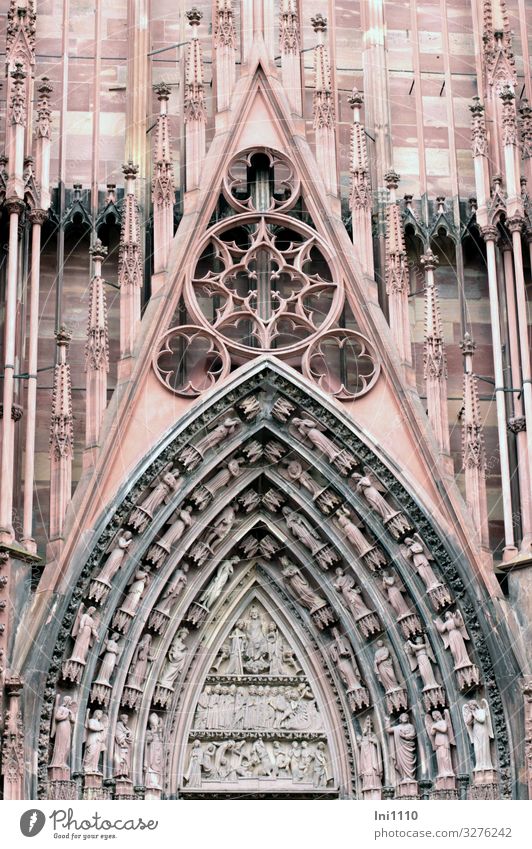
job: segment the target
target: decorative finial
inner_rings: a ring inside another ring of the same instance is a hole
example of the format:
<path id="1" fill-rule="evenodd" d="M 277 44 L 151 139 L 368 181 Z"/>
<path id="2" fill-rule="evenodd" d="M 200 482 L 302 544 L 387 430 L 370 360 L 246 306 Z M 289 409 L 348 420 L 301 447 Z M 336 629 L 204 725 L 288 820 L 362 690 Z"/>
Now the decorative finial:
<path id="1" fill-rule="evenodd" d="M 66 325 L 61 324 L 59 329 L 55 333 L 56 343 L 58 347 L 68 349 L 70 343 L 72 338 L 72 331 L 67 329 Z"/>
<path id="2" fill-rule="evenodd" d="M 352 109 L 356 108 L 360 108 L 363 106 L 364 100 L 362 93 L 358 90 L 356 86 L 352 89 L 352 93 L 348 98 L 348 102 Z"/>
<path id="3" fill-rule="evenodd" d="M 92 246 L 89 250 L 89 252 L 94 261 L 103 262 L 106 257 L 108 253 L 108 249 L 103 244 L 101 240 L 97 238 Z"/>
<path id="4" fill-rule="evenodd" d="M 165 82 L 161 82 L 153 86 L 154 91 L 157 95 L 159 101 L 168 100 L 170 96 L 170 88 Z"/>
<path id="5" fill-rule="evenodd" d="M 325 33 L 327 29 L 327 19 L 323 15 L 319 13 L 311 18 L 311 23 L 315 33 Z"/>
<path id="6" fill-rule="evenodd" d="M 384 174 L 384 180 L 386 185 L 389 190 L 394 189 L 395 191 L 398 187 L 400 180 L 400 176 L 395 170 L 391 169 Z"/>

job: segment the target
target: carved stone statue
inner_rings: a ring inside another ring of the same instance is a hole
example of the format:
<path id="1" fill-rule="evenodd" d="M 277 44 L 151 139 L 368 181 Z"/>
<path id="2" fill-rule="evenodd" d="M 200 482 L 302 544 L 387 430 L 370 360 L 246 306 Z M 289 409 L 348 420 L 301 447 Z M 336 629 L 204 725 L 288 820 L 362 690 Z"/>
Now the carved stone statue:
<path id="1" fill-rule="evenodd" d="M 136 572 L 131 582 L 125 599 L 122 604 L 120 609 L 132 617 L 135 615 L 145 590 L 150 578 L 149 571 L 141 567 Z"/>
<path id="2" fill-rule="evenodd" d="M 120 635 L 117 633 L 113 633 L 105 640 L 102 663 L 96 680 L 97 683 L 109 685 L 113 673 L 119 656 L 121 652 L 119 640 Z"/>
<path id="3" fill-rule="evenodd" d="M 202 779 L 202 768 L 204 751 L 200 739 L 195 739 L 190 752 L 188 767 L 183 777 L 189 788 L 197 788 L 201 787 Z"/>
<path id="4" fill-rule="evenodd" d="M 229 436 L 233 434 L 240 425 L 240 419 L 228 417 L 215 428 L 205 437 L 194 446 L 197 451 L 203 455 L 209 450 L 217 446 Z"/>
<path id="5" fill-rule="evenodd" d="M 305 419 L 294 417 L 292 420 L 291 425 L 302 439 L 308 439 L 315 448 L 325 454 L 331 463 L 335 464 L 345 475 L 352 467 L 356 465 L 356 461 L 344 450 L 335 445 L 324 433 L 322 429 L 311 419 Z"/>
<path id="6" fill-rule="evenodd" d="M 337 518 L 338 524 L 343 531 L 346 538 L 353 546 L 361 557 L 372 545 L 366 538 L 355 522 L 353 521 L 351 516 L 347 510 L 338 511 Z"/>
<path id="7" fill-rule="evenodd" d="M 361 683 L 360 674 L 356 665 L 351 649 L 347 643 L 339 633 L 336 628 L 332 628 L 336 640 L 329 646 L 329 652 L 332 659 L 348 692 L 361 687 Z"/>
<path id="8" fill-rule="evenodd" d="M 299 515 L 289 507 L 285 506 L 282 510 L 287 526 L 296 539 L 300 540 L 304 546 L 310 550 L 314 555 L 324 544 L 315 530 L 306 519 Z"/>
<path id="9" fill-rule="evenodd" d="M 166 588 L 161 599 L 157 604 L 157 610 L 167 615 L 171 614 L 175 602 L 178 597 L 186 585 L 187 581 L 186 568 L 186 563 L 185 568 L 179 569 L 174 573 L 171 581 Z"/>
<path id="10" fill-rule="evenodd" d="M 392 518 L 397 511 L 390 507 L 381 493 L 386 493 L 385 489 L 375 477 L 371 473 L 362 475 L 358 473 L 354 473 L 351 477 L 356 483 L 356 490 L 366 501 L 372 510 L 380 516 L 385 522 Z"/>
<path id="11" fill-rule="evenodd" d="M 458 610 L 454 612 L 447 611 L 443 620 L 436 618 L 435 622 L 437 629 L 442 637 L 444 647 L 450 651 L 454 661 L 454 669 L 457 675 L 458 684 L 461 689 L 466 689 L 480 682 L 480 676 L 478 668 L 471 662 L 465 642 L 469 637 L 461 614 Z"/>
<path id="12" fill-rule="evenodd" d="M 411 610 L 404 598 L 403 594 L 404 590 L 402 589 L 396 576 L 389 573 L 383 572 L 382 585 L 391 606 L 398 617 L 410 616 Z"/>
<path id="13" fill-rule="evenodd" d="M 362 791 L 364 798 L 371 799 L 380 799 L 381 793 L 383 770 L 383 765 L 380 745 L 377 735 L 373 732 L 372 719 L 368 716 L 365 721 L 362 730 L 362 735 L 357 738 L 359 754 L 359 773 L 362 784 Z"/>
<path id="14" fill-rule="evenodd" d="M 302 573 L 298 568 L 285 558 L 280 558 L 283 565 L 282 574 L 285 581 L 289 586 L 293 594 L 302 605 L 311 611 L 326 604 L 325 600 L 314 591 Z"/>
<path id="15" fill-rule="evenodd" d="M 191 500 L 200 511 L 204 509 L 219 489 L 225 487 L 232 479 L 236 479 L 242 475 L 243 471 L 244 458 L 239 457 L 232 459 L 205 484 L 201 485 L 195 489 L 191 496 Z"/>
<path id="16" fill-rule="evenodd" d="M 417 533 L 413 537 L 406 537 L 404 541 L 408 556 L 411 560 L 414 567 L 420 576 L 428 591 L 432 589 L 440 583 L 429 562 L 429 558 L 434 559 L 430 556 Z"/>
<path id="17" fill-rule="evenodd" d="M 101 709 L 93 710 L 92 717 L 88 709 L 85 722 L 85 733 L 84 737 L 85 745 L 83 760 L 83 770 L 85 774 L 96 774 L 100 772 L 99 767 L 100 755 L 105 749 L 105 741 L 108 719 Z"/>
<path id="18" fill-rule="evenodd" d="M 54 744 L 52 755 L 49 766 L 54 770 L 65 771 L 63 778 L 68 779 L 70 775 L 69 763 L 71 747 L 72 728 L 76 719 L 76 704 L 70 696 L 63 696 L 62 702 L 59 693 L 56 697 L 52 720 L 51 734 Z"/>
<path id="19" fill-rule="evenodd" d="M 147 673 L 148 665 L 154 658 L 151 654 L 152 637 L 149 633 L 145 633 L 139 642 L 134 652 L 126 683 L 127 687 L 132 687 L 138 689 L 142 689 Z"/>
<path id="20" fill-rule="evenodd" d="M 185 640 L 189 633 L 188 629 L 182 627 L 178 632 L 168 652 L 159 682 L 162 687 L 172 689 L 176 680 L 183 668 L 187 653 L 187 649 Z"/>
<path id="21" fill-rule="evenodd" d="M 473 746 L 475 763 L 474 772 L 482 774 L 479 778 L 485 777 L 489 780 L 494 771 L 491 753 L 491 741 L 494 737 L 489 708 L 486 698 L 479 701 L 473 700 L 466 703 L 462 710 L 464 719 L 470 740 Z"/>
<path id="22" fill-rule="evenodd" d="M 447 610 L 443 621 L 438 618 L 435 621 L 438 630 L 442 637 L 445 648 L 450 650 L 455 663 L 455 668 L 471 665 L 471 663 L 465 641 L 469 639 L 460 611 L 452 612 Z"/>
<path id="23" fill-rule="evenodd" d="M 294 460 L 286 461 L 285 469 L 285 473 L 288 479 L 292 482 L 302 486 L 310 492 L 314 500 L 323 488 L 318 485 L 308 472 L 304 470 L 300 462 Z"/>
<path id="24" fill-rule="evenodd" d="M 145 739 L 144 764 L 144 781 L 146 789 L 161 790 L 161 785 L 164 763 L 164 752 L 160 717 L 155 713 L 151 713 L 148 720 L 148 726 Z"/>
<path id="25" fill-rule="evenodd" d="M 425 724 L 429 738 L 431 741 L 433 749 L 436 754 L 437 770 L 437 779 L 452 779 L 450 786 L 454 786 L 454 781 L 455 775 L 452 762 L 451 747 L 456 745 L 449 712 L 446 708 L 442 714 L 440 711 L 434 711 L 425 717 Z"/>
<path id="26" fill-rule="evenodd" d="M 193 520 L 191 516 L 192 508 L 190 505 L 176 510 L 169 521 L 170 526 L 160 539 L 150 546 L 146 559 L 156 565 L 160 565 L 161 563 L 170 552 L 174 544 L 179 541 L 185 532 L 192 524 Z"/>
<path id="27" fill-rule="evenodd" d="M 354 578 L 350 575 L 345 575 L 343 568 L 336 568 L 336 576 L 333 586 L 342 594 L 356 621 L 363 617 L 374 615 L 373 611 L 368 608 L 364 601 L 361 589 L 355 585 Z"/>
<path id="28" fill-rule="evenodd" d="M 409 657 L 411 670 L 414 671 L 418 669 L 424 688 L 429 689 L 440 687 L 435 678 L 431 661 L 435 663 L 435 659 L 428 640 L 419 634 L 414 640 L 408 640 L 405 645 L 405 648 Z"/>
<path id="29" fill-rule="evenodd" d="M 86 609 L 81 603 L 72 631 L 72 635 L 75 639 L 74 646 L 71 655 L 70 660 L 81 664 L 85 664 L 89 650 L 92 647 L 94 640 L 97 636 L 97 619 L 95 615 L 96 608 L 91 606 Z"/>
<path id="30" fill-rule="evenodd" d="M 234 567 L 240 560 L 239 556 L 235 556 L 227 560 L 222 561 L 218 567 L 216 574 L 200 597 L 198 602 L 209 610 L 219 597 L 233 573 Z"/>
<path id="31" fill-rule="evenodd" d="M 237 624 L 229 636 L 229 654 L 228 663 L 226 669 L 226 674 L 231 675 L 242 675 L 244 671 L 243 666 L 243 658 L 246 641 L 246 636 L 244 632 Z"/>
<path id="32" fill-rule="evenodd" d="M 409 795 L 416 783 L 417 749 L 416 730 L 410 722 L 408 714 L 403 712 L 399 717 L 399 723 L 393 726 L 387 726 L 386 730 L 390 737 L 390 752 L 395 769 L 399 779 L 399 786 L 404 785 L 404 795 Z"/>
<path id="33" fill-rule="evenodd" d="M 382 640 L 377 640 L 377 648 L 374 655 L 374 669 L 378 679 L 386 691 L 393 690 L 400 687 L 395 670 L 392 656 L 389 649 Z"/>
<path id="34" fill-rule="evenodd" d="M 120 534 L 117 541 L 116 545 L 112 550 L 104 566 L 98 575 L 96 579 L 103 583 L 111 584 L 114 576 L 121 567 L 128 548 L 131 544 L 132 538 L 131 532 L 127 531 Z"/>
<path id="35" fill-rule="evenodd" d="M 179 472 L 176 470 L 169 470 L 155 479 L 155 484 L 150 492 L 133 510 L 127 523 L 134 528 L 140 533 L 144 531 L 158 509 L 164 502 L 169 500 L 171 493 L 175 491 L 179 484 Z"/>
<path id="36" fill-rule="evenodd" d="M 131 730 L 128 725 L 128 714 L 121 714 L 115 728 L 114 748 L 113 759 L 113 776 L 116 778 L 129 778 L 131 769 L 131 749 L 133 742 L 133 735 Z"/>

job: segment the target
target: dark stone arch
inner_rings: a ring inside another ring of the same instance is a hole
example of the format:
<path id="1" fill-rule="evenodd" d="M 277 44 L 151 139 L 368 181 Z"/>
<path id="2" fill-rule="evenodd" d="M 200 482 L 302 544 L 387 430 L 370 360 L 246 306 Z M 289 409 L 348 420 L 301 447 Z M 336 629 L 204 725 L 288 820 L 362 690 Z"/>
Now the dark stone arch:
<path id="1" fill-rule="evenodd" d="M 41 782 L 46 776 L 49 726 L 53 700 L 63 656 L 77 608 L 84 595 L 90 577 L 100 566 L 109 544 L 127 518 L 135 502 L 151 481 L 170 461 L 175 462 L 183 448 L 208 426 L 230 410 L 234 412 L 242 398 L 253 393 L 260 393 L 264 418 L 248 427 L 242 414 L 242 428 L 250 436 L 267 426 L 269 432 L 283 440 L 287 431 L 270 416 L 275 397 L 280 395 L 296 409 L 297 405 L 332 429 L 338 443 L 378 476 L 410 521 L 420 532 L 435 557 L 439 570 L 458 602 L 469 630 L 486 686 L 495 724 L 499 766 L 506 794 L 519 795 L 520 791 L 514 783 L 520 755 L 510 762 L 510 742 L 501 692 L 505 692 L 506 711 L 513 709 L 513 697 L 504 687 L 518 676 L 517 662 L 510 650 L 498 658 L 498 640 L 502 639 L 510 647 L 510 640 L 500 613 L 478 580 L 469 586 L 468 564 L 463 554 L 453 548 L 452 541 L 446 540 L 423 505 L 416 501 L 403 482 L 401 473 L 358 433 L 353 423 L 317 392 L 308 388 L 299 377 L 277 364 L 262 362 L 254 364 L 236 384 L 215 393 L 211 404 L 186 416 L 179 433 L 170 432 L 142 463 L 112 505 L 107 508 L 88 547 L 74 554 L 72 572 L 76 581 L 68 593 L 54 600 L 52 621 L 42 626 L 42 641 L 34 649 L 28 667 L 32 690 L 27 698 L 27 707 L 41 717 L 39 748 Z M 361 513 L 364 506 L 339 473 L 324 460 L 300 444 L 297 451 L 348 496 L 350 504 Z M 164 519 L 175 507 L 175 503 L 165 508 L 138 545 L 139 553 L 155 536 Z M 190 478 L 188 489 L 209 475 L 221 457 L 212 455 L 203 468 Z M 386 536 L 378 522 L 366 509 L 364 517 L 372 532 L 384 542 Z M 441 648 L 438 654 L 441 669 L 447 667 L 446 683 L 452 680 L 452 672 Z M 224 446 L 226 456 L 239 447 L 239 440 L 236 436 Z M 80 731 L 78 729 L 76 762 L 79 766 L 81 756 Z M 128 578 L 125 572 L 115 592 L 116 597 Z M 406 575 L 406 565 L 397 557 L 397 568 Z M 27 738 L 34 739 L 38 729 L 33 725 Z M 86 697 L 89 686 L 85 684 L 82 690 Z M 454 720 L 456 727 L 460 721 L 455 713 Z M 51 655 L 51 664 L 42 662 Z M 420 599 L 418 583 L 415 599 Z M 387 541 L 387 547 L 396 545 Z"/>

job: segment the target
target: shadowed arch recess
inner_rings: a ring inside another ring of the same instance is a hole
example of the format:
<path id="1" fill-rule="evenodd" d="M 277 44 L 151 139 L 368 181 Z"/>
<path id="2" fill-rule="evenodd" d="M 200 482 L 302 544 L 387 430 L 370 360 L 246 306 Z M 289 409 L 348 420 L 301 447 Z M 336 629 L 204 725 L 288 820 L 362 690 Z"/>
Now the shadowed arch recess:
<path id="1" fill-rule="evenodd" d="M 52 645 L 52 663 L 45 668 L 34 657 L 33 707 L 40 715 L 38 781 L 41 795 L 60 797 L 156 797 L 186 793 L 192 710 L 217 651 L 240 616 L 218 612 L 235 610 L 254 592 L 260 595 L 263 615 L 277 622 L 287 644 L 292 640 L 311 689 L 326 716 L 324 741 L 308 738 L 306 776 L 319 784 L 307 790 L 362 798 L 433 796 L 437 798 L 520 796 L 516 777 L 521 753 L 512 756 L 506 713 L 516 709 L 505 683 L 516 675 L 516 661 L 510 649 L 498 657 L 493 630 L 505 634 L 503 621 L 484 587 L 472 581 L 466 557 L 443 538 L 426 509 L 413 498 L 399 477 L 341 413 L 285 366 L 264 362 L 253 363 L 234 383 L 216 391 L 143 464 L 128 491 L 123 491 L 101 521 L 89 552 L 74 554 L 72 569 L 77 578 L 68 595 L 55 600 L 55 616 L 41 628 L 42 645 Z M 214 740 L 216 753 L 237 736 L 249 774 L 242 781 L 260 780 L 270 794 L 284 793 L 270 742 L 245 739 L 245 730 L 227 725 Z M 478 710 L 491 717 L 490 761 L 481 765 L 468 737 Z M 67 753 L 60 752 L 57 730 L 68 710 L 75 719 Z M 433 744 L 435 723 L 449 743 L 438 751 Z M 307 640 L 313 651 L 304 661 L 300 654 Z M 284 745 L 288 760 L 293 742 L 289 733 Z M 199 764 L 200 786 L 210 769 Z"/>

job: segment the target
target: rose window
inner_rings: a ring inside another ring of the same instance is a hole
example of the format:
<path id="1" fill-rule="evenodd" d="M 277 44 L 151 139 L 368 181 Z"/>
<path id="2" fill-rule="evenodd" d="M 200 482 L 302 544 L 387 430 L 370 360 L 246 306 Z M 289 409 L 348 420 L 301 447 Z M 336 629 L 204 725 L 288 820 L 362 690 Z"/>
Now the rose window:
<path id="1" fill-rule="evenodd" d="M 336 332 L 341 322 L 345 299 L 342 278 L 336 258 L 327 243 L 315 229 L 302 198 L 300 181 L 290 160 L 283 154 L 264 148 L 240 152 L 229 163 L 222 180 L 222 191 L 213 223 L 202 238 L 191 260 L 192 273 L 185 279 L 182 315 L 186 317 L 186 326 L 167 332 L 154 360 L 155 369 L 167 387 L 180 394 L 198 395 L 227 372 L 228 364 L 238 365 L 262 353 L 271 352 L 285 360 L 339 399 L 346 400 L 367 392 L 378 378 L 378 360 L 369 342 L 352 329 L 339 336 Z M 186 346 L 186 334 L 192 334 L 193 346 Z"/>

